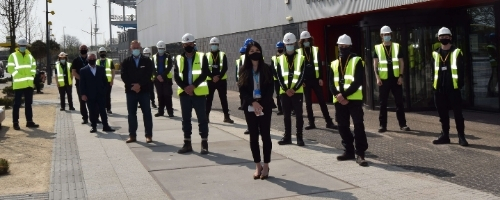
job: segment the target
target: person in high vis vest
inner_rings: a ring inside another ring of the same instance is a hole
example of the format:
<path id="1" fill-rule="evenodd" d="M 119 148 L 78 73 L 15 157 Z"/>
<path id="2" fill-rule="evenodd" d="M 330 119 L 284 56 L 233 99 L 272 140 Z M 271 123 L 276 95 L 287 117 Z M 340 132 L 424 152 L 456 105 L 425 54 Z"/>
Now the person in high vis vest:
<path id="1" fill-rule="evenodd" d="M 303 109 L 303 85 L 302 87 L 304 76 L 304 63 L 305 57 L 298 54 L 295 50 L 296 39 L 295 35 L 291 33 L 288 33 L 284 35 L 283 43 L 285 43 L 286 53 L 277 58 L 277 77 L 280 83 L 280 91 L 282 107 L 284 112 L 284 116 L 285 132 L 283 137 L 277 144 L 282 145 L 291 144 L 291 111 L 294 110 L 296 115 L 296 128 L 297 146 L 304 146 L 303 135 L 303 119 L 302 115 Z"/>
<path id="2" fill-rule="evenodd" d="M 209 132 L 206 111 L 206 97 L 209 93 L 209 89 L 207 85 L 206 79 L 210 72 L 208 68 L 208 60 L 204 53 L 198 52 L 194 50 L 195 44 L 195 38 L 191 33 L 187 33 L 182 36 L 181 40 L 184 53 L 176 56 L 174 70 L 174 79 L 178 86 L 177 93 L 180 99 L 182 118 L 182 129 L 184 133 L 184 144 L 182 148 L 178 150 L 178 153 L 185 153 L 193 151 L 191 143 L 192 126 L 191 121 L 192 111 L 193 107 L 197 116 L 198 125 L 199 129 L 199 133 L 202 139 L 201 146 L 201 154 L 208 154 L 208 134 Z"/>
<path id="3" fill-rule="evenodd" d="M 304 31 L 300 34 L 299 47 L 300 47 L 297 51 L 299 55 L 303 55 L 305 57 L 304 86 L 304 92 L 306 104 L 306 108 L 308 120 L 309 121 L 308 126 L 305 127 L 305 130 L 316 129 L 314 115 L 312 107 L 312 92 L 313 90 L 316 96 L 326 123 L 326 127 L 332 129 L 336 129 L 337 127 L 333 122 L 332 118 L 331 118 L 324 98 L 322 89 L 323 85 L 323 80 L 322 65 L 321 60 L 319 56 L 319 48 L 316 46 L 314 46 L 314 39 L 308 31 Z"/>
<path id="4" fill-rule="evenodd" d="M 100 47 L 99 49 L 99 53 L 100 59 L 97 60 L 97 65 L 105 68 L 106 75 L 109 85 L 108 83 L 108 87 L 106 90 L 106 109 L 108 114 L 112 114 L 111 107 L 111 95 L 112 87 L 114 82 L 115 72 L 113 60 L 107 57 L 106 53 L 107 53 L 106 49 L 104 47 Z"/>
<path id="5" fill-rule="evenodd" d="M 208 122 L 210 122 L 209 116 L 211 109 L 214 96 L 215 90 L 217 90 L 221 104 L 224 115 L 224 119 L 223 122 L 228 123 L 234 123 L 234 121 L 230 119 L 227 96 L 227 74 L 228 67 L 227 62 L 227 58 L 225 53 L 219 49 L 220 40 L 216 37 L 212 37 L 209 43 L 211 51 L 205 54 L 208 61 L 208 67 L 211 73 L 207 77 L 207 84 L 209 89 L 209 93 L 207 97 L 206 106 L 206 113 Z"/>
<path id="6" fill-rule="evenodd" d="M 404 65 L 402 51 L 399 44 L 391 41 L 391 36 L 392 30 L 387 26 L 383 26 L 380 31 L 380 36 L 383 41 L 382 44 L 375 45 L 375 50 L 373 54 L 373 63 L 377 84 L 379 87 L 379 96 L 380 104 L 379 121 L 380 125 L 378 132 L 382 133 L 387 131 L 387 105 L 389 92 L 392 92 L 396 105 L 396 114 L 399 124 L 400 130 L 408 131 L 411 129 L 407 126 L 406 121 L 404 108 L 403 91 Z"/>
<path id="7" fill-rule="evenodd" d="M 236 82 L 237 83 L 239 79 L 239 70 L 241 66 L 241 55 L 242 57 L 245 53 L 246 49 L 246 47 L 244 46 L 240 48 L 239 53 L 240 51 L 240 57 L 236 60 L 235 64 L 236 62 L 235 68 L 236 66 L 235 70 L 236 74 L 235 73 L 236 80 L 235 78 Z M 240 97 L 240 107 L 238 107 L 238 110 L 243 110 L 242 108 L 242 104 L 243 100 L 241 96 Z"/>
<path id="8" fill-rule="evenodd" d="M 368 164 L 365 159 L 365 152 L 368 148 L 367 137 L 365 131 L 363 105 L 363 96 L 362 87 L 365 76 L 364 62 L 361 57 L 351 52 L 352 41 L 348 35 L 344 34 L 338 38 L 337 42 L 340 56 L 331 63 L 331 68 L 329 78 L 329 88 L 333 95 L 333 101 L 335 108 L 335 117 L 338 124 L 338 130 L 342 139 L 342 144 L 345 149 L 343 154 L 337 157 L 337 161 L 354 160 L 361 166 L 367 166 Z M 354 125 L 354 137 L 351 132 L 350 127 L 350 116 Z"/>
<path id="9" fill-rule="evenodd" d="M 153 56 L 153 60 L 154 68 L 153 72 L 154 84 L 156 88 L 157 95 L 158 101 L 158 112 L 154 115 L 155 117 L 164 116 L 165 110 L 166 109 L 169 117 L 174 117 L 172 101 L 173 90 L 172 89 L 173 82 L 172 80 L 173 74 L 172 70 L 173 64 L 172 58 L 168 52 L 166 52 L 166 43 L 160 40 L 157 44 L 158 53 Z"/>
<path id="10" fill-rule="evenodd" d="M 280 89 L 280 85 L 279 81 L 277 77 L 276 69 L 277 65 L 277 58 L 279 58 L 284 52 L 285 45 L 284 44 L 282 41 L 280 41 L 276 43 L 276 49 L 277 47 L 276 54 L 277 55 L 272 56 L 271 61 L 271 65 L 270 65 L 273 71 L 274 88 L 276 93 L 277 105 L 278 110 L 277 115 L 283 115 L 283 111 L 281 103 L 280 92 L 279 94 Z"/>
<path id="11" fill-rule="evenodd" d="M 498 91 L 500 86 L 498 86 L 498 53 L 496 45 L 496 34 L 492 32 L 489 36 L 489 41 L 491 42 L 487 45 L 487 49 L 489 56 L 489 60 L 491 68 L 491 73 L 487 88 L 487 96 L 490 97 L 494 97 L 498 96 L 499 91 Z"/>
<path id="12" fill-rule="evenodd" d="M 71 69 L 71 63 L 68 63 L 67 57 L 67 53 L 61 52 L 58 56 L 58 61 L 56 64 L 56 71 L 55 69 L 57 80 L 56 82 L 57 84 L 60 96 L 60 111 L 64 111 L 65 109 L 65 98 L 67 95 L 69 107 L 69 110 L 76 110 L 73 106 L 72 93 L 72 78 L 73 80 Z"/>
<path id="13" fill-rule="evenodd" d="M 32 108 L 33 97 L 34 79 L 36 71 L 36 62 L 30 51 L 26 49 L 28 44 L 26 38 L 20 38 L 17 42 L 18 46 L 13 53 L 9 55 L 7 66 L 7 72 L 11 74 L 12 78 L 12 87 L 15 93 L 13 109 L 13 126 L 15 130 L 20 130 L 19 121 L 19 111 L 21 104 L 22 97 L 24 96 L 25 104 L 25 113 L 27 122 L 26 127 L 34 128 L 38 128 L 40 126 L 33 121 L 33 117 Z"/>
<path id="14" fill-rule="evenodd" d="M 465 71 L 464 57 L 462 51 L 458 48 L 451 44 L 452 38 L 452 33 L 448 28 L 444 27 L 438 31 L 438 37 L 442 47 L 432 52 L 431 60 L 433 83 L 435 104 L 438 112 L 442 128 L 441 134 L 437 139 L 433 141 L 433 144 L 450 144 L 449 132 L 450 126 L 449 111 L 449 107 L 453 108 L 455 122 L 459 140 L 459 145 L 464 146 L 468 146 L 465 136 L 465 129 L 464 120 L 462 112 L 462 99 L 461 90 L 464 85 Z"/>
<path id="15" fill-rule="evenodd" d="M 156 104 L 155 103 L 155 91 L 154 78 L 154 74 L 151 74 L 151 79 L 150 90 L 150 97 L 151 105 L 153 108 L 157 108 Z M 151 59 L 152 61 L 151 53 L 152 53 L 150 48 L 146 47 L 147 48 L 144 48 L 142 55 Z M 138 107 L 140 108 L 140 104 Z"/>

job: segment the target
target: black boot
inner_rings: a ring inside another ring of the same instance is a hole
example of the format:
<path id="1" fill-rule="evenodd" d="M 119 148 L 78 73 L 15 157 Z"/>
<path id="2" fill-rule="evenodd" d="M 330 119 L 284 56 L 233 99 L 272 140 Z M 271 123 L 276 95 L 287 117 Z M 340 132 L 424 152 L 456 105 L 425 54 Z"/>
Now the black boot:
<path id="1" fill-rule="evenodd" d="M 191 152 L 193 151 L 192 147 L 191 142 L 190 140 L 184 140 L 184 144 L 182 148 L 178 150 L 178 153 L 181 154 Z"/>
<path id="2" fill-rule="evenodd" d="M 352 152 L 343 151 L 345 152 L 342 155 L 338 156 L 337 155 L 337 160 L 339 161 L 354 160 L 356 158 L 354 153 Z"/>
<path id="3" fill-rule="evenodd" d="M 152 108 L 157 108 L 156 104 L 155 103 L 155 102 L 150 103 L 152 104 Z"/>
<path id="4" fill-rule="evenodd" d="M 316 127 L 314 122 L 309 122 L 309 125 L 304 127 L 305 130 L 315 129 Z"/>
<path id="5" fill-rule="evenodd" d="M 39 125 L 33 122 L 27 122 L 26 127 L 33 128 L 38 128 L 39 126 Z"/>
<path id="6" fill-rule="evenodd" d="M 292 144 L 291 138 L 291 134 L 289 134 L 285 133 L 282 139 L 279 141 L 278 142 L 279 145 L 283 145 Z"/>
<path id="7" fill-rule="evenodd" d="M 326 125 L 326 128 L 333 129 L 338 129 L 338 126 L 336 125 L 330 120 Z"/>
<path id="8" fill-rule="evenodd" d="M 379 133 L 382 133 L 387 131 L 387 129 L 385 125 L 380 125 L 379 129 L 378 130 Z"/>
<path id="9" fill-rule="evenodd" d="M 467 141 L 466 140 L 465 135 L 462 131 L 462 133 L 458 133 L 459 143 L 459 145 L 463 146 L 467 146 L 469 145 Z"/>
<path id="10" fill-rule="evenodd" d="M 282 111 L 278 111 L 277 114 L 278 115 L 283 115 L 283 112 Z"/>
<path id="11" fill-rule="evenodd" d="M 13 124 L 13 128 L 16 130 L 20 130 L 20 127 L 18 122 L 14 122 Z"/>
<path id="12" fill-rule="evenodd" d="M 209 114 L 207 114 L 206 117 L 207 119 L 207 123 L 210 123 Z"/>
<path id="13" fill-rule="evenodd" d="M 438 139 L 434 140 L 433 143 L 434 144 L 450 144 L 449 132 L 445 131 L 447 132 L 442 131 L 440 137 L 439 135 Z"/>
<path id="14" fill-rule="evenodd" d="M 229 114 L 225 114 L 225 116 L 223 122 L 228 123 L 234 123 L 234 122 L 231 118 L 230 120 Z"/>
<path id="15" fill-rule="evenodd" d="M 305 145 L 303 139 L 303 135 L 302 133 L 298 133 L 296 134 L 297 140 L 297 145 L 299 146 L 303 146 Z"/>
<path id="16" fill-rule="evenodd" d="M 207 154 L 209 153 L 208 148 L 208 141 L 206 140 L 202 140 L 201 146 L 201 150 L 200 154 Z"/>

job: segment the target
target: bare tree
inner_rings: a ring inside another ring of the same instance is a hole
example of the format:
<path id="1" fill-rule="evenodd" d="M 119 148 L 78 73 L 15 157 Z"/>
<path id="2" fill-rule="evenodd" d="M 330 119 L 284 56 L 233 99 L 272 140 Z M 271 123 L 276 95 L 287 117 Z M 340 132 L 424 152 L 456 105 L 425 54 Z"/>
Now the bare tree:
<path id="1" fill-rule="evenodd" d="M 81 43 L 77 37 L 70 35 L 66 35 L 68 34 L 64 35 L 63 34 L 62 41 L 64 52 L 67 53 L 70 58 L 71 58 L 75 57 L 79 55 L 79 50 L 78 50 Z"/>
<path id="2" fill-rule="evenodd" d="M 16 38 L 16 31 L 20 26 L 20 25 L 24 23 L 26 16 L 31 10 L 32 4 L 33 6 L 32 0 L 27 0 L 26 5 L 24 0 L 2 0 L 0 3 L 0 18 L 1 16 L 0 23 L 3 24 L 7 31 L 11 41 L 10 52 L 14 52 L 15 48 Z"/>

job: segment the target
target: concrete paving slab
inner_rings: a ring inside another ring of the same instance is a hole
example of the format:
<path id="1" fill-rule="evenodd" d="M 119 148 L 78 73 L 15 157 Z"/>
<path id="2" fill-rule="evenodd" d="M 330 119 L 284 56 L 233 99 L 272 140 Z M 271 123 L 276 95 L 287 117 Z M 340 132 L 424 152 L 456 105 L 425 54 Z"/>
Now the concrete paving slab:
<path id="1" fill-rule="evenodd" d="M 203 167 L 188 168 L 173 170 L 166 170 L 151 172 L 168 192 L 176 199 L 264 199 L 288 197 L 298 195 L 304 195 L 313 194 L 350 189 L 355 187 L 349 184 L 321 173 L 310 168 L 288 159 L 280 160 L 274 159 L 271 166 L 270 177 L 268 180 L 254 180 L 252 177 L 255 165 L 251 162 L 244 165 L 226 165 Z M 273 169 L 277 169 L 275 174 Z"/>

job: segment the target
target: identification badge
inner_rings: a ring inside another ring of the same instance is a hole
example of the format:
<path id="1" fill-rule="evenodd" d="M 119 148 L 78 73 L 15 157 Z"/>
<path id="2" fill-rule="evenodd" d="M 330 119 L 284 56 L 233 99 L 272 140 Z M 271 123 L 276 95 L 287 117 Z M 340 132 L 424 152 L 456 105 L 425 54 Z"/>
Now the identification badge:
<path id="1" fill-rule="evenodd" d="M 441 66 L 441 71 L 446 71 L 447 70 L 447 66 L 443 66 L 442 68 Z"/>
<path id="2" fill-rule="evenodd" d="M 254 96 L 253 94 L 254 98 L 261 98 L 261 91 L 259 90 L 254 90 Z"/>
<path id="3" fill-rule="evenodd" d="M 212 68 L 218 68 L 218 65 L 212 65 Z"/>
<path id="4" fill-rule="evenodd" d="M 340 84 L 344 84 L 345 83 L 345 79 L 340 79 L 339 82 Z"/>

